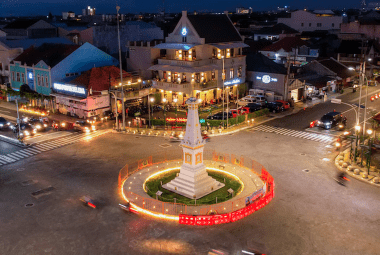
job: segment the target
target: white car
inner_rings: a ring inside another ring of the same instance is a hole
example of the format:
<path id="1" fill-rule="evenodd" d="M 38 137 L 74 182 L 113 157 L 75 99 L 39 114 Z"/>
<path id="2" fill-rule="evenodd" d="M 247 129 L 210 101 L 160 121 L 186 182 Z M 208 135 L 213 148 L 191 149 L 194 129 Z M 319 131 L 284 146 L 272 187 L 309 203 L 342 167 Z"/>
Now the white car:
<path id="1" fill-rule="evenodd" d="M 253 95 L 249 95 L 247 96 L 246 96 L 238 100 L 238 105 L 244 106 L 250 103 L 257 103 L 257 97 Z"/>

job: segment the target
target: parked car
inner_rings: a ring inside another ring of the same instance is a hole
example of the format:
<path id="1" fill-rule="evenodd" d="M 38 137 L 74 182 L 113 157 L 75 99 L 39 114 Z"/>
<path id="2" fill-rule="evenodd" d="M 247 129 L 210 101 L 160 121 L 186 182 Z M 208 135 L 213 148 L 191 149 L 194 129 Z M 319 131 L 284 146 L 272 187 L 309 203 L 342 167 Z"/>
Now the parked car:
<path id="1" fill-rule="evenodd" d="M 275 101 L 281 103 L 285 111 L 286 110 L 290 108 L 290 104 L 288 102 L 281 100 L 277 100 Z"/>
<path id="2" fill-rule="evenodd" d="M 76 131 L 80 131 L 88 133 L 89 132 L 97 130 L 95 126 L 90 124 L 89 122 L 83 121 L 76 121 L 73 126 L 74 130 Z"/>
<path id="3" fill-rule="evenodd" d="M 242 107 L 238 108 L 238 109 L 240 113 L 240 114 L 244 115 L 242 114 L 246 114 L 250 113 L 250 108 L 246 106 L 244 107 Z"/>
<path id="4" fill-rule="evenodd" d="M 217 113 L 213 115 L 208 116 L 207 119 L 214 120 L 223 120 L 223 113 L 221 112 L 219 113 Z M 233 118 L 233 116 L 231 112 L 228 114 L 228 118 Z M 224 112 L 224 119 L 227 119 L 227 112 Z"/>
<path id="5" fill-rule="evenodd" d="M 230 109 L 230 113 L 231 113 L 233 118 L 236 118 L 239 114 L 240 116 L 240 111 L 237 109 Z"/>
<path id="6" fill-rule="evenodd" d="M 336 127 L 341 130 L 344 129 L 344 128 L 346 124 L 346 117 L 345 117 L 339 112 L 330 112 L 326 114 L 322 116 L 322 117 L 316 124 L 318 127 L 326 129 L 330 129 L 334 127 Z"/>
<path id="7" fill-rule="evenodd" d="M 249 112 L 254 112 L 262 109 L 263 108 L 261 104 L 255 103 L 250 103 L 249 105 L 248 103 L 246 107 L 249 108 Z"/>
<path id="8" fill-rule="evenodd" d="M 267 100 L 266 101 L 265 96 L 261 95 L 256 95 L 256 103 L 257 103 L 263 106 L 266 104 Z"/>
<path id="9" fill-rule="evenodd" d="M 11 123 L 4 118 L 2 117 L 0 117 L 0 130 L 9 129 L 11 125 Z"/>
<path id="10" fill-rule="evenodd" d="M 282 111 L 284 111 L 284 108 L 282 103 L 278 102 L 269 102 L 267 103 L 266 103 L 265 107 L 269 109 L 270 112 L 276 113 Z"/>
<path id="11" fill-rule="evenodd" d="M 244 106 L 248 104 L 249 103 L 256 103 L 257 101 L 257 97 L 254 95 L 248 95 L 238 100 L 238 105 L 240 105 Z"/>

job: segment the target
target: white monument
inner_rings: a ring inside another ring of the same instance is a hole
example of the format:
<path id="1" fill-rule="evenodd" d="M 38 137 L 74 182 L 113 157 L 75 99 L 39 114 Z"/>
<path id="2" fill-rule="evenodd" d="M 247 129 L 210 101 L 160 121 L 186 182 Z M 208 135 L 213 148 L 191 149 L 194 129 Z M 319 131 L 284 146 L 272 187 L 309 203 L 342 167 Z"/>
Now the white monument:
<path id="1" fill-rule="evenodd" d="M 188 108 L 186 131 L 184 138 L 181 143 L 183 150 L 183 164 L 181 167 L 179 175 L 171 181 L 162 187 L 166 189 L 189 198 L 200 198 L 225 186 L 224 184 L 217 181 L 207 174 L 205 165 L 203 163 L 203 151 L 205 143 L 202 137 L 201 130 L 201 126 L 199 122 L 198 109 L 198 100 L 193 97 L 186 101 Z"/>

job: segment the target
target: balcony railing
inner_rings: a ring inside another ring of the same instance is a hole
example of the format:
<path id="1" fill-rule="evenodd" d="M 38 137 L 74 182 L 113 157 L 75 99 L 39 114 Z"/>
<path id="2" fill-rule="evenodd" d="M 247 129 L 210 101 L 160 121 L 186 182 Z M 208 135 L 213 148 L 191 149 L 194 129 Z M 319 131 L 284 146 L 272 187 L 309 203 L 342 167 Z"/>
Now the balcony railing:
<path id="1" fill-rule="evenodd" d="M 157 89 L 168 90 L 177 92 L 190 93 L 192 90 L 192 84 L 187 82 L 183 83 L 178 83 L 159 81 L 153 81 L 153 87 Z"/>
<path id="2" fill-rule="evenodd" d="M 196 60 L 192 61 L 178 60 L 162 59 L 164 58 L 160 59 L 158 59 L 158 64 L 166 65 L 179 66 L 192 67 L 196 67 L 206 65 L 211 63 L 211 61 L 210 59 Z"/>
<path id="3" fill-rule="evenodd" d="M 211 81 L 199 83 L 194 83 L 194 89 L 197 90 L 202 90 L 206 89 L 217 88 L 217 86 L 218 84 L 216 80 L 213 80 Z"/>

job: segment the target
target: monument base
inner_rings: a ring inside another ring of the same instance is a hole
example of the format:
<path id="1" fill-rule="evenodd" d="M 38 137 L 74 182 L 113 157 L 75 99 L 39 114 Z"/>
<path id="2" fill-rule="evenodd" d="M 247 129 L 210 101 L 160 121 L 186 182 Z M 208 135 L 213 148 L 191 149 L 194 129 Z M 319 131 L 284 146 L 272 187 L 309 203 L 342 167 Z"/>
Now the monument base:
<path id="1" fill-rule="evenodd" d="M 173 192 L 184 196 L 191 199 L 198 199 L 215 191 L 225 186 L 225 184 L 221 183 L 209 176 L 203 164 L 200 168 L 196 169 L 192 169 L 182 165 L 179 175 L 174 179 L 168 183 L 163 185 L 162 187 L 168 190 Z"/>

